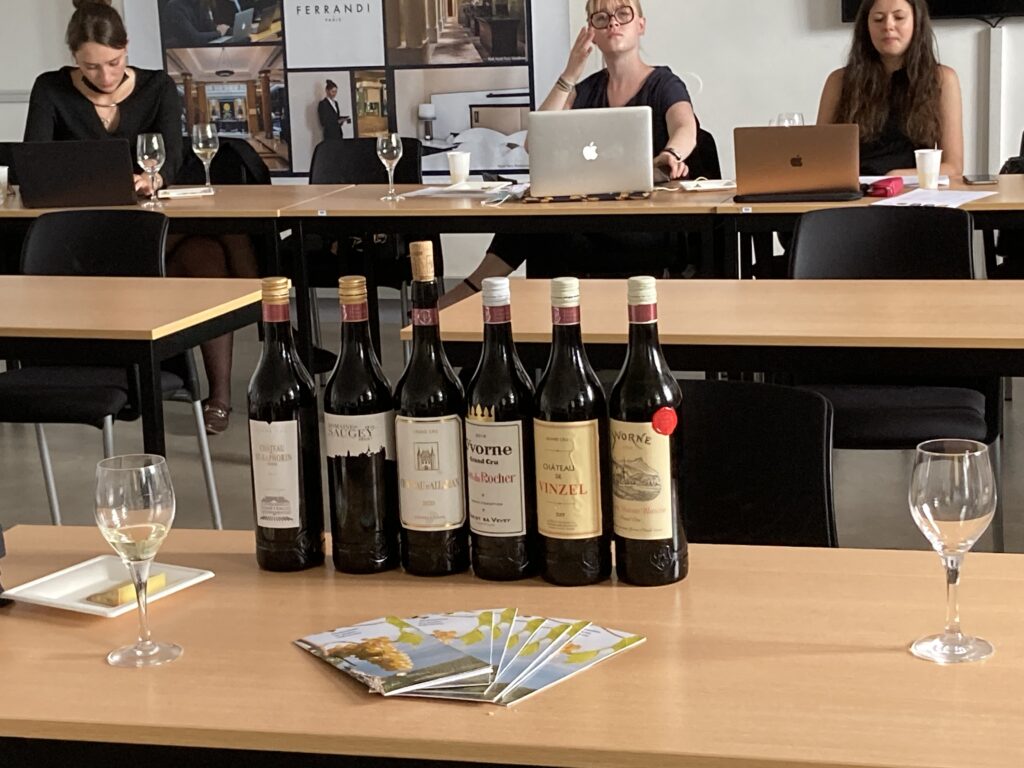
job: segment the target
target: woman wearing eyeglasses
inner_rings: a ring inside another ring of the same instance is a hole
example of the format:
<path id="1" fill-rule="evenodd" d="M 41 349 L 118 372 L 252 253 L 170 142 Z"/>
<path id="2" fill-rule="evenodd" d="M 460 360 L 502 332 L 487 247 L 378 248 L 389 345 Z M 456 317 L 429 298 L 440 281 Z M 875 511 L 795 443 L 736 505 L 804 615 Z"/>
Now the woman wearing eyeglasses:
<path id="1" fill-rule="evenodd" d="M 642 60 L 639 48 L 647 23 L 640 0 L 586 0 L 587 24 L 580 32 L 571 50 L 565 69 L 540 107 L 541 111 L 595 108 L 649 106 L 652 110 L 653 145 L 657 154 L 653 159 L 654 166 L 672 179 L 684 178 L 689 170 L 686 161 L 696 146 L 698 124 L 686 85 L 667 66 L 650 66 Z M 442 306 L 447 306 L 479 291 L 482 280 L 487 277 L 508 275 L 522 264 L 528 256 L 550 260 L 559 257 L 559 267 L 565 266 L 567 272 L 618 273 L 626 269 L 623 257 L 628 253 L 630 263 L 638 264 L 636 256 L 654 254 L 636 267 L 635 273 L 664 271 L 656 251 L 665 241 L 659 236 L 625 234 L 617 237 L 607 235 L 586 244 L 587 262 L 580 271 L 564 263 L 564 256 L 575 249 L 561 237 L 505 234 L 494 237 L 482 262 L 472 274 L 442 298 Z M 580 80 L 595 47 L 604 57 L 605 67 L 588 78 Z"/>

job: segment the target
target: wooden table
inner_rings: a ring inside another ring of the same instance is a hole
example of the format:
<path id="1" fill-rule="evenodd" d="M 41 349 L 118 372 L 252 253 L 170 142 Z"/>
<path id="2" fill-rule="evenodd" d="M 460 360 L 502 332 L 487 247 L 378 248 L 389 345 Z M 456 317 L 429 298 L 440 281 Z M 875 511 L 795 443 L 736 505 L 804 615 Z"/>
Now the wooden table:
<path id="1" fill-rule="evenodd" d="M 425 580 L 396 572 L 372 577 L 349 577 L 325 568 L 289 575 L 263 573 L 256 568 L 251 532 L 174 531 L 157 559 L 215 571 L 216 579 L 152 604 L 154 637 L 182 644 L 182 660 L 161 670 L 113 670 L 103 662 L 107 650 L 133 639 L 137 623 L 132 613 L 111 621 L 17 603 L 0 611 L 0 738 L 0 750 L 15 756 L 13 765 L 34 765 L 61 745 L 21 739 L 108 743 L 104 765 L 122 764 L 116 744 L 141 744 L 410 758 L 581 767 L 806 768 L 1019 768 L 1024 762 L 1024 556 L 970 554 L 961 593 L 965 627 L 994 642 L 998 652 L 985 663 L 946 669 L 913 659 L 905 648 L 914 638 L 941 628 L 945 585 L 937 556 L 923 552 L 692 546 L 690 576 L 679 585 L 651 590 L 610 585 L 565 590 L 534 581 L 498 585 L 463 576 Z M 578 617 L 647 636 L 647 643 L 511 709 L 377 697 L 289 643 L 305 634 L 378 616 L 508 605 L 539 614 Z M 4 581 L 10 587 L 107 551 L 93 528 L 18 527 L 8 531 Z M 243 765 L 308 766 L 312 760 L 278 755 L 264 764 L 247 752 Z M 80 764 L 87 745 L 65 744 L 72 764 Z M 186 753 L 177 765 L 207 764 L 199 754 Z"/>
<path id="2" fill-rule="evenodd" d="M 0 276 L 0 359 L 29 359 L 38 363 L 125 366 L 138 366 L 145 452 L 160 454 L 165 453 L 160 368 L 160 362 L 213 338 L 255 322 L 259 318 L 260 284 L 255 280 L 193 278 L 144 278 L 21 276 Z"/>

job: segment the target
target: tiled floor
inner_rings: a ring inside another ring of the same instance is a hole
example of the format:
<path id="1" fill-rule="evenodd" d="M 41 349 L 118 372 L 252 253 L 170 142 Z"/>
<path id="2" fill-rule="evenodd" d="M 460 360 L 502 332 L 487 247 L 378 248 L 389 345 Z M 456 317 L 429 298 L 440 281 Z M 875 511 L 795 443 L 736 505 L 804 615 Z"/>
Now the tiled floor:
<path id="1" fill-rule="evenodd" d="M 880 548 L 925 548 L 925 542 L 911 520 L 905 501 L 911 456 L 909 452 L 840 452 L 835 455 L 836 505 L 842 546 Z M 251 528 L 251 497 L 245 409 L 245 390 L 259 353 L 256 331 L 252 327 L 236 336 L 233 386 L 235 411 L 228 432 L 210 439 L 226 527 L 240 529 Z M 16 523 L 46 523 L 49 519 L 33 428 L 27 425 L 0 424 L 0 523 L 7 527 Z M 47 431 L 65 524 L 92 525 L 93 472 L 102 451 L 99 431 L 86 427 L 52 426 Z M 168 455 L 178 499 L 177 527 L 210 527 L 210 516 L 197 452 L 190 406 L 169 402 L 165 407 Z M 1007 403 L 1007 432 L 1003 453 L 1007 551 L 1024 551 L 1024 485 L 1013 470 L 1024 463 L 1024 417 L 1016 403 Z M 396 302 L 384 302 L 385 370 L 393 383 L 402 370 L 401 348 L 397 340 L 398 314 Z M 142 447 L 140 423 L 117 424 L 115 449 L 119 453 L 138 452 Z M 327 348 L 338 348 L 338 325 L 325 322 L 323 329 Z M 324 302 L 322 318 L 336 318 L 337 309 Z M 990 533 L 977 546 L 980 550 L 990 548 Z"/>

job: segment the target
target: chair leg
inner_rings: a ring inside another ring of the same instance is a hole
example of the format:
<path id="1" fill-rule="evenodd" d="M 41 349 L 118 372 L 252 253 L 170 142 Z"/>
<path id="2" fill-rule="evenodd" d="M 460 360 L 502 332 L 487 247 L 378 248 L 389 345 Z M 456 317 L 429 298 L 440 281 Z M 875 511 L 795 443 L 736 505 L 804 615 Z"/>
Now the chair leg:
<path id="1" fill-rule="evenodd" d="M 46 491 L 49 503 L 52 525 L 62 525 L 61 513 L 54 479 L 51 461 L 44 430 L 41 424 L 35 425 L 38 448 L 43 472 Z"/>
<path id="2" fill-rule="evenodd" d="M 404 326 L 409 314 L 408 283 L 404 280 L 399 287 L 400 299 L 400 313 L 401 311 L 400 327 Z M 402 341 L 404 363 L 408 364 L 411 354 L 411 342 L 407 341 Z"/>
<path id="3" fill-rule="evenodd" d="M 1013 377 L 1003 377 L 1003 384 L 1004 402 L 1013 402 Z"/>
<path id="4" fill-rule="evenodd" d="M 223 529 L 220 505 L 205 426 L 202 411 L 201 401 L 193 401 L 193 406 L 199 449 L 211 512 L 211 517 L 214 529 L 219 530 Z"/>
<path id="5" fill-rule="evenodd" d="M 1003 470 L 1002 461 L 1003 437 L 999 436 L 990 446 L 993 468 L 995 475 L 997 498 L 996 508 L 991 525 L 993 540 L 993 551 L 999 553 L 1005 553 L 1005 533 L 1004 529 L 1005 505 L 1003 490 Z"/>
<path id="6" fill-rule="evenodd" d="M 103 448 L 104 458 L 111 458 L 114 454 L 113 429 L 113 415 L 106 416 L 102 427 L 103 441 Z"/>

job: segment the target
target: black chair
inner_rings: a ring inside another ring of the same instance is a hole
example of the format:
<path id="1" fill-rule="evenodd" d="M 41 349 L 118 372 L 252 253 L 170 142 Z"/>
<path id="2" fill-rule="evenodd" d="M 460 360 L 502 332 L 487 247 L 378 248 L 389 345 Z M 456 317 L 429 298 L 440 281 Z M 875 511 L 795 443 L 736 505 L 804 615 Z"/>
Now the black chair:
<path id="1" fill-rule="evenodd" d="M 722 174 L 717 144 L 712 134 L 703 128 L 698 128 L 696 143 L 694 150 L 686 160 L 689 171 L 689 178 L 694 179 L 702 177 L 708 179 L 722 179 Z"/>
<path id="2" fill-rule="evenodd" d="M 986 267 L 989 278 L 1019 280 L 1024 278 L 1024 228 L 1016 228 L 997 232 L 990 230 L 983 231 Z M 1024 135 L 1023 133 L 1018 157 L 1008 159 L 999 172 L 1005 174 L 1024 174 Z M 1002 263 L 997 263 L 997 257 L 1002 257 Z"/>
<path id="3" fill-rule="evenodd" d="M 720 381 L 680 381 L 683 393 L 683 465 L 682 498 L 685 531 L 689 541 L 699 543 L 833 547 L 838 545 L 833 499 L 832 472 L 832 408 L 826 399 L 812 392 L 767 384 Z"/>
<path id="4" fill-rule="evenodd" d="M 211 182 L 218 185 L 268 185 L 272 183 L 272 175 L 267 165 L 254 148 L 246 141 L 240 139 L 220 138 L 219 148 L 211 164 Z M 185 185 L 198 185 L 205 184 L 205 173 L 202 163 L 191 150 L 191 139 L 184 138 L 184 163 L 174 183 Z"/>
<path id="5" fill-rule="evenodd" d="M 157 277 L 164 276 L 164 247 L 169 223 L 163 214 L 141 211 L 82 210 L 43 214 L 31 225 L 22 254 L 22 272 L 34 275 L 70 275 Z M 0 422 L 35 423 L 53 522 L 60 524 L 60 511 L 42 423 L 74 423 L 91 425 L 104 429 L 104 456 L 113 455 L 112 419 L 131 420 L 138 418 L 139 388 L 137 371 L 108 367 L 36 365 L 25 359 L 21 368 L 0 374 Z M 219 504 L 200 401 L 200 385 L 191 351 L 167 362 L 162 371 L 162 388 L 165 399 L 185 390 L 192 405 L 214 527 L 222 528 Z"/>
<path id="6" fill-rule="evenodd" d="M 973 254 L 973 225 L 969 213 L 957 209 L 865 207 L 827 210 L 804 214 L 796 226 L 792 250 L 791 277 L 798 279 L 975 279 Z M 836 448 L 865 449 L 912 449 L 928 439 L 950 437 L 972 439 L 994 446 L 998 465 L 998 440 L 1002 434 L 1002 380 L 996 377 L 941 380 L 921 379 L 884 380 L 869 373 L 855 378 L 844 377 L 842 381 L 818 380 L 799 383 L 829 398 L 835 411 L 834 442 Z M 1002 537 L 1001 514 L 994 528 L 998 547 Z"/>

